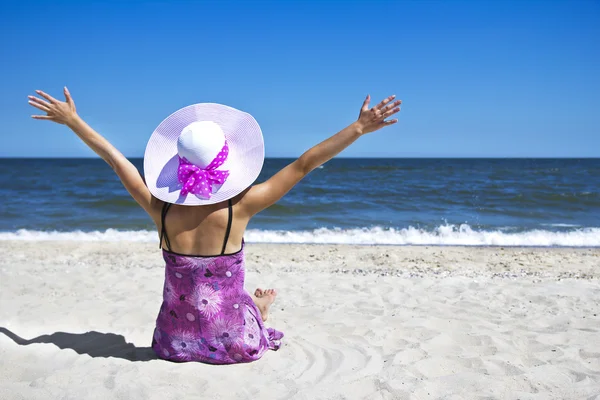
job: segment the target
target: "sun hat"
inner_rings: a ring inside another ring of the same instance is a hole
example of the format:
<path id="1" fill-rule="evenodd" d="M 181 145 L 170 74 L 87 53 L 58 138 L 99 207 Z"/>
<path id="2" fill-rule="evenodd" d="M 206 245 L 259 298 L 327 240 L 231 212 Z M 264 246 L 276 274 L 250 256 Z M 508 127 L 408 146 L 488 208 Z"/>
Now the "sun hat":
<path id="1" fill-rule="evenodd" d="M 264 162 L 264 143 L 261 130 L 255 119 L 249 114 L 228 106 L 214 103 L 201 103 L 185 107 L 175 112 L 162 121 L 152 134 L 146 148 L 144 158 L 144 173 L 147 187 L 155 197 L 165 202 L 184 205 L 205 205 L 217 203 L 233 198 L 251 185 L 259 175 Z"/>

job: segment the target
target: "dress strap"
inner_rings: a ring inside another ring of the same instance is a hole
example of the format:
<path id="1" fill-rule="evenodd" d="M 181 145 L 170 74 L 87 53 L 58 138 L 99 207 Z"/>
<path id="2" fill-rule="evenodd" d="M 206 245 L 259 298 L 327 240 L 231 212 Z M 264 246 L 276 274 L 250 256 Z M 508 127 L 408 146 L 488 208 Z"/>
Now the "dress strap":
<path id="1" fill-rule="evenodd" d="M 229 211 L 228 218 L 228 223 L 225 236 L 223 245 L 221 255 L 224 255 L 226 247 L 230 233 L 232 222 L 233 211 L 232 208 L 232 201 L 233 200 L 229 199 L 228 204 L 228 213 Z"/>
<path id="2" fill-rule="evenodd" d="M 168 211 L 172 204 L 170 203 L 165 202 L 162 209 L 161 216 L 161 228 L 160 239 L 159 248 L 162 248 L 163 236 L 164 238 L 167 250 L 171 251 L 170 241 L 169 240 L 166 231 L 165 222 L 165 218 Z"/>

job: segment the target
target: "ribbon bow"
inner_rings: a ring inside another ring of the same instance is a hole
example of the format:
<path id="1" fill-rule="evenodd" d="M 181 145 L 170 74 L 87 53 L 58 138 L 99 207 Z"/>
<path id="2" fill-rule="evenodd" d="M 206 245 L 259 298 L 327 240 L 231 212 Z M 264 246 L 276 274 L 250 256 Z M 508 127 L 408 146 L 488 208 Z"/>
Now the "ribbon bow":
<path id="1" fill-rule="evenodd" d="M 213 184 L 223 184 L 229 175 L 229 171 L 225 170 L 215 170 L 224 163 L 227 158 L 229 149 L 226 141 L 222 149 L 206 168 L 203 169 L 191 163 L 185 158 L 179 157 L 178 178 L 179 182 L 183 185 L 180 194 L 184 196 L 190 193 L 209 199 L 213 191 Z"/>

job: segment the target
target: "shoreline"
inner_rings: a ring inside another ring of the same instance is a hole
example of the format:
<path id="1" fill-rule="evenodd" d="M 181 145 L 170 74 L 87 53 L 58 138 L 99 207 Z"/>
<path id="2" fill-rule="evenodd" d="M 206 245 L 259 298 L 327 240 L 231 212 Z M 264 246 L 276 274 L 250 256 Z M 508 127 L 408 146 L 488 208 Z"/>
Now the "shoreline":
<path id="1" fill-rule="evenodd" d="M 248 244 L 277 244 L 300 245 L 304 244 L 323 245 L 346 245 L 396 247 L 473 247 L 506 248 L 600 248 L 600 227 L 580 227 L 569 231 L 531 230 L 521 232 L 481 231 L 469 229 L 465 231 L 455 232 L 455 225 L 439 226 L 430 232 L 410 226 L 396 229 L 376 226 L 369 228 L 319 228 L 299 231 L 247 229 L 245 237 Z M 125 230 L 109 228 L 103 230 L 40 231 L 23 229 L 12 231 L 0 231 L 0 241 L 40 241 L 121 242 L 158 243 L 158 234 L 155 229 Z"/>

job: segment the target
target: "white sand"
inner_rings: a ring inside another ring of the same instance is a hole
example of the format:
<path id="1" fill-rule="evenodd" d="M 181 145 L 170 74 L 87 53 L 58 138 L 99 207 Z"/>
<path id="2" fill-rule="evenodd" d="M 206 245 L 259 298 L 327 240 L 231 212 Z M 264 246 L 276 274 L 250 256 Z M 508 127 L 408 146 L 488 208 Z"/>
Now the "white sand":
<path id="1" fill-rule="evenodd" d="M 286 333 L 283 348 L 252 364 L 219 367 L 194 363 L 178 364 L 156 359 L 148 347 L 161 299 L 163 262 L 154 244 L 73 242 L 0 242 L 0 399 L 488 399 L 600 399 L 600 249 L 559 249 L 323 246 L 309 245 L 247 245 L 247 287 L 276 287 L 281 291 L 271 314 L 270 325 Z"/>

